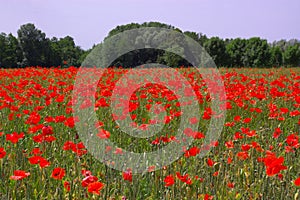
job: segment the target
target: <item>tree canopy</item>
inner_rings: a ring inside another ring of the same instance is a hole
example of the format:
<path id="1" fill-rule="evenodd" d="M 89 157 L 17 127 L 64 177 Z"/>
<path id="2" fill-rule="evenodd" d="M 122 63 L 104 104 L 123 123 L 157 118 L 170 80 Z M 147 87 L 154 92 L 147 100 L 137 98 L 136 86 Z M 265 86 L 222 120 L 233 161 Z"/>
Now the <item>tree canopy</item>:
<path id="1" fill-rule="evenodd" d="M 104 41 L 123 31 L 146 27 L 156 27 L 170 29 L 184 34 L 199 43 L 210 55 L 218 67 L 268 67 L 291 66 L 300 66 L 300 41 L 296 39 L 275 41 L 271 43 L 264 39 L 257 37 L 253 37 L 248 39 L 238 38 L 223 39 L 218 37 L 208 37 L 204 34 L 190 31 L 183 31 L 171 25 L 158 22 L 146 22 L 141 24 L 137 23 L 132 23 L 118 26 L 110 31 Z M 48 38 L 45 33 L 38 29 L 32 22 L 21 26 L 17 32 L 17 36 L 10 34 L 0 33 L 0 67 L 14 67 L 37 66 L 49 67 L 54 66 L 80 66 L 86 57 L 96 45 L 86 51 L 76 45 L 74 39 L 70 36 L 66 36 L 62 38 Z M 135 50 L 119 57 L 111 63 L 111 66 L 133 67 L 147 63 L 159 63 L 174 67 L 191 65 L 190 63 L 176 54 L 157 49 L 145 48 L 146 49 Z M 147 32 L 142 36 L 136 35 L 128 36 L 130 39 L 118 43 L 111 49 L 107 50 L 106 54 L 117 54 L 119 49 L 127 45 L 135 45 L 157 40 L 155 33 Z M 170 37 L 163 43 L 169 45 L 178 52 L 186 53 L 185 44 L 185 40 L 175 42 L 174 38 Z M 134 44 L 129 44 L 129 41 L 134 41 Z"/>

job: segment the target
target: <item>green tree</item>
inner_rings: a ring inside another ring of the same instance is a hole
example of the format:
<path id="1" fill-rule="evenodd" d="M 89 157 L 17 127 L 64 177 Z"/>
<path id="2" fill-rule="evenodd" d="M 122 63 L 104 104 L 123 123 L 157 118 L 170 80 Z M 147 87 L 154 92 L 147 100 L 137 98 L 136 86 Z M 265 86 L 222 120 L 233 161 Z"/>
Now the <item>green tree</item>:
<path id="1" fill-rule="evenodd" d="M 263 40 L 258 37 L 254 37 L 247 40 L 247 45 L 246 43 L 245 49 L 243 63 L 245 66 L 254 67 L 265 67 L 269 65 L 270 53 L 269 46 L 266 40 Z"/>
<path id="2" fill-rule="evenodd" d="M 273 42 L 272 45 L 273 46 L 279 47 L 282 52 L 286 50 L 286 49 L 289 45 L 288 41 L 287 41 L 283 39 L 282 40 L 276 41 Z"/>
<path id="3" fill-rule="evenodd" d="M 67 63 L 68 65 L 79 66 L 80 66 L 80 59 L 81 55 L 85 52 L 78 46 L 76 46 L 73 38 L 69 36 L 64 37 L 57 41 L 57 47 L 56 51 L 58 51 L 60 58 L 61 59 L 63 63 Z"/>
<path id="4" fill-rule="evenodd" d="M 61 57 L 60 52 L 59 39 L 55 37 L 53 37 L 50 41 L 50 56 L 49 54 L 50 58 L 50 65 L 54 66 L 58 66 L 62 65 L 63 61 Z"/>
<path id="5" fill-rule="evenodd" d="M 29 23 L 21 26 L 19 30 L 17 31 L 21 49 L 22 49 L 23 55 L 23 60 L 22 65 L 35 66 L 39 65 L 42 66 L 47 66 L 48 63 L 50 58 L 50 45 L 49 41 L 46 37 L 46 34 L 44 33 L 40 30 L 36 28 L 34 24 Z"/>
<path id="6" fill-rule="evenodd" d="M 0 36 L 0 66 L 3 67 L 18 67 L 20 64 L 22 60 L 22 52 L 18 42 L 17 38 L 12 35 L 11 33 L 7 35 L 3 33 Z"/>
<path id="7" fill-rule="evenodd" d="M 236 67 L 240 67 L 244 66 L 244 61 L 243 63 L 244 58 L 244 54 L 246 46 L 246 44 L 247 44 L 245 39 L 237 38 L 232 40 L 226 45 L 226 51 L 229 56 L 229 60 L 230 66 Z"/>
<path id="8" fill-rule="evenodd" d="M 5 33 L 1 33 L 0 36 L 0 67 L 3 67 L 4 66 L 3 61 L 4 58 L 6 57 L 5 53 L 6 49 L 6 35 Z"/>
<path id="9" fill-rule="evenodd" d="M 164 31 L 160 31 L 159 36 L 157 35 L 156 31 L 152 29 L 147 30 L 143 29 L 140 33 L 144 35 L 137 34 L 139 31 L 134 31 L 135 35 L 130 34 L 124 34 L 116 44 L 115 41 L 110 41 L 115 44 L 108 44 L 107 39 L 117 34 L 125 31 L 134 29 L 138 28 L 151 27 L 155 27 L 169 29 L 180 32 L 182 32 L 181 30 L 170 25 L 165 24 L 158 22 L 146 22 L 142 24 L 132 23 L 120 26 L 118 26 L 109 32 L 108 36 L 105 39 L 105 45 L 104 49 L 102 53 L 104 59 L 117 58 L 117 59 L 111 63 L 111 66 L 135 67 L 136 66 L 148 63 L 153 63 L 157 62 L 171 66 L 178 66 L 185 63 L 181 57 L 175 54 L 157 49 L 153 49 L 149 48 L 153 43 L 158 44 L 169 44 L 168 47 L 172 46 L 173 50 L 181 53 L 183 49 L 181 46 L 172 45 L 177 41 L 178 43 L 178 38 L 174 38 L 173 36 L 166 38 Z M 141 49 L 136 50 L 126 53 L 126 55 L 122 55 L 122 49 L 127 49 L 134 46 Z M 160 41 L 161 38 L 167 39 L 163 41 Z M 165 48 L 162 45 L 161 48 Z"/>
<path id="10" fill-rule="evenodd" d="M 286 50 L 285 50 L 283 54 L 284 60 L 286 65 L 293 66 L 299 66 L 300 62 L 300 46 L 299 44 L 295 44 L 291 46 L 288 46 Z"/>
<path id="11" fill-rule="evenodd" d="M 184 34 L 188 36 L 189 37 L 190 37 L 196 41 L 202 46 L 204 45 L 204 44 L 208 39 L 208 38 L 205 34 L 193 32 L 187 31 L 185 31 Z"/>
<path id="12" fill-rule="evenodd" d="M 82 50 L 82 52 L 78 61 L 78 63 L 81 67 L 81 65 L 85 59 L 92 50 L 92 48 L 87 50 Z M 94 49 L 95 44 L 93 47 Z"/>
<path id="13" fill-rule="evenodd" d="M 274 46 L 270 47 L 270 65 L 272 66 L 276 66 L 278 67 L 282 65 L 283 63 L 283 54 L 279 46 Z"/>
<path id="14" fill-rule="evenodd" d="M 205 49 L 212 58 L 217 66 L 226 66 L 228 62 L 228 60 L 227 62 L 228 56 L 226 52 L 226 48 L 225 41 L 221 39 L 218 37 L 212 37 L 204 43 L 204 47 Z"/>

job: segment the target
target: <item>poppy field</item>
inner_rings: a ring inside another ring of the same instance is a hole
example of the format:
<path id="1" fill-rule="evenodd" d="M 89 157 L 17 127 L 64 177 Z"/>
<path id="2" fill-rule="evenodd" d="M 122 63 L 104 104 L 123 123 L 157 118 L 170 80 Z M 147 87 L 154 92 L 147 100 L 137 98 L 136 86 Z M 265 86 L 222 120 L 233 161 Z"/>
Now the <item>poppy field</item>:
<path id="1" fill-rule="evenodd" d="M 74 67 L 64 68 L 51 68 L 30 67 L 21 69 L 0 69 L 0 199 L 149 199 L 270 199 L 300 199 L 300 68 L 275 68 L 269 69 L 247 68 L 219 69 L 224 85 L 226 96 L 221 102 L 226 112 L 225 119 L 220 137 L 209 144 L 210 150 L 208 154 L 202 157 L 197 157 L 202 151 L 210 121 L 215 117 L 219 117 L 211 107 L 212 96 L 209 91 L 204 80 L 191 68 L 179 68 L 175 69 L 190 83 L 199 106 L 199 115 L 181 119 L 183 114 L 182 105 L 177 99 L 175 94 L 163 85 L 147 83 L 130 96 L 128 113 L 133 121 L 128 126 L 135 130 L 145 130 L 159 122 L 165 124 L 158 133 L 146 138 L 133 137 L 125 133 L 114 120 L 124 117 L 112 114 L 111 103 L 113 92 L 118 87 L 117 82 L 129 69 L 107 68 L 98 83 L 95 95 L 95 104 L 87 101 L 81 102 L 74 100 L 73 92 L 75 79 L 78 69 Z M 193 138 L 192 144 L 181 149 L 182 156 L 170 164 L 156 170 L 155 162 L 144 173 L 134 173 L 130 167 L 124 171 L 113 169 L 97 159 L 89 152 L 75 125 L 81 120 L 74 114 L 74 102 L 78 103 L 78 109 L 94 108 L 98 121 L 94 125 L 98 132 L 95 138 L 100 141 L 111 140 L 117 148 L 107 146 L 104 153 L 109 152 L 117 156 L 121 160 L 125 150 L 139 153 L 155 151 L 172 143 L 181 143 L 177 136 L 178 124 L 182 121 L 192 125 L 198 124 L 197 131 L 187 128 L 182 133 L 188 138 Z M 152 73 L 152 70 L 164 70 L 164 68 L 139 69 L 135 73 Z M 166 80 L 177 87 L 181 87 L 171 74 Z M 161 118 L 153 118 L 153 114 L 164 113 Z M 185 90 L 184 95 L 189 96 L 191 91 Z M 116 105 L 122 107 L 123 101 Z"/>

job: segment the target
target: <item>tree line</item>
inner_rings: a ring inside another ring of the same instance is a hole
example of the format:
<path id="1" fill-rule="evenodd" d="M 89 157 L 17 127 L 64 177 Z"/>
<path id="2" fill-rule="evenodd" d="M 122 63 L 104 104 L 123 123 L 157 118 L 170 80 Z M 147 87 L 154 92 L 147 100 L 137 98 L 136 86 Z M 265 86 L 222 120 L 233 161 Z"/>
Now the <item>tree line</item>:
<path id="1" fill-rule="evenodd" d="M 188 31 L 184 32 L 176 27 L 158 22 L 146 22 L 141 24 L 135 23 L 118 26 L 109 32 L 107 36 L 104 40 L 126 30 L 143 27 L 158 27 L 171 29 L 183 33 L 196 41 L 207 51 L 218 67 L 268 67 L 291 66 L 300 66 L 300 41 L 296 39 L 275 41 L 271 43 L 264 39 L 258 37 L 254 37 L 247 39 L 240 38 L 228 39 L 224 39 L 217 37 L 208 37 L 204 34 Z M 17 37 L 11 34 L 0 33 L 0 67 L 9 68 L 14 67 L 37 66 L 51 67 L 52 66 L 80 66 L 83 61 L 95 46 L 88 50 L 84 50 L 80 47 L 76 45 L 73 38 L 69 36 L 61 38 L 47 38 L 45 33 L 38 29 L 32 22 L 21 26 L 17 32 Z M 110 64 L 116 66 L 130 67 L 149 62 L 156 62 L 175 67 L 185 65 L 190 65 L 186 61 L 179 57 L 163 51 L 151 49 L 146 49 L 138 51 L 132 52 L 127 55 L 122 56 Z M 136 43 L 137 41 L 142 38 L 136 38 Z M 117 45 L 113 48 L 118 49 Z"/>
<path id="2" fill-rule="evenodd" d="M 59 39 L 55 37 L 51 38 L 52 39 L 47 38 L 45 33 L 40 30 L 36 28 L 34 24 L 29 23 L 23 25 L 17 30 L 17 37 L 11 34 L 0 33 L 0 66 L 3 67 L 10 68 L 30 66 L 41 66 L 45 67 L 58 66 L 66 66 L 70 65 L 79 66 L 88 52 L 76 45 L 73 38 L 69 36 L 64 37 Z"/>

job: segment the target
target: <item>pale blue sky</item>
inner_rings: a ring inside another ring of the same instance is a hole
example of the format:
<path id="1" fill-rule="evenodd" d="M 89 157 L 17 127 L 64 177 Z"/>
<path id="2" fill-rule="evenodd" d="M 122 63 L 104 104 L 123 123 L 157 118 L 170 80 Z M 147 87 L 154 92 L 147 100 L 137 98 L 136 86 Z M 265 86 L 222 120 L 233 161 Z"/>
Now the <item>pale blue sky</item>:
<path id="1" fill-rule="evenodd" d="M 188 30 L 197 32 L 201 32 L 209 36 L 218 36 L 222 38 L 232 38 L 239 37 L 246 38 L 258 36 L 268 40 L 270 42 L 281 39 L 290 39 L 295 38 L 300 39 L 300 0 L 254 0 L 250 1 L 240 0 L 149 0 L 68 0 L 0 0 L 0 32 L 10 33 L 11 32 L 15 35 L 20 25 L 30 22 L 35 24 L 37 28 L 41 29 L 49 37 L 57 36 L 62 37 L 69 35 L 73 37 L 78 45 L 85 49 L 89 48 L 94 44 L 100 43 L 111 29 L 119 25 L 134 22 L 157 21 L 172 25 L 177 27 L 184 31 Z"/>

